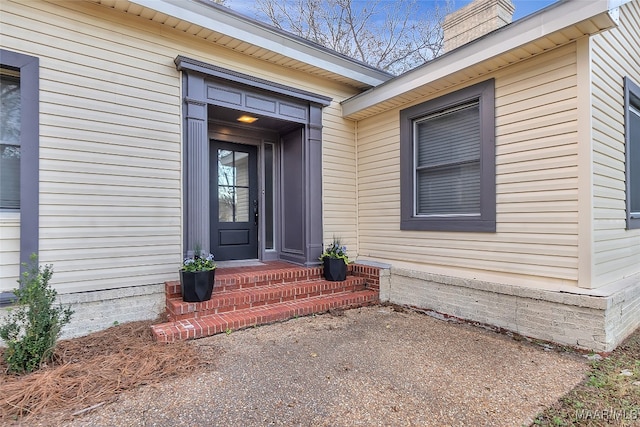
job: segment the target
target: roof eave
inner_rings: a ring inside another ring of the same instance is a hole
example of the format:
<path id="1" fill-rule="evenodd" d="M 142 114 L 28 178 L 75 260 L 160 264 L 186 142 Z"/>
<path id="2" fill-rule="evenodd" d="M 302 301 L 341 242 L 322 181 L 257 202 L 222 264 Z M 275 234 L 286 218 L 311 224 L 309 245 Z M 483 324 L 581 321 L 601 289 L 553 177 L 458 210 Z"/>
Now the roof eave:
<path id="1" fill-rule="evenodd" d="M 418 87 L 426 85 L 489 59 L 497 57 L 569 27 L 578 26 L 586 21 L 594 21 L 597 25 L 585 25 L 586 32 L 594 34 L 617 25 L 617 7 L 631 0 L 568 0 L 550 6 L 528 17 L 524 18 L 462 46 L 419 67 L 342 102 L 343 118 L 362 118 L 377 105 L 396 97 L 400 97 L 414 90 Z"/>
<path id="2" fill-rule="evenodd" d="M 230 37 L 280 54 L 301 62 L 347 77 L 368 86 L 376 86 L 390 79 L 392 75 L 380 70 L 335 52 L 309 41 L 237 13 L 225 7 L 215 5 L 203 0 L 131 0 L 131 2 L 142 6 L 214 31 L 220 32 Z"/>

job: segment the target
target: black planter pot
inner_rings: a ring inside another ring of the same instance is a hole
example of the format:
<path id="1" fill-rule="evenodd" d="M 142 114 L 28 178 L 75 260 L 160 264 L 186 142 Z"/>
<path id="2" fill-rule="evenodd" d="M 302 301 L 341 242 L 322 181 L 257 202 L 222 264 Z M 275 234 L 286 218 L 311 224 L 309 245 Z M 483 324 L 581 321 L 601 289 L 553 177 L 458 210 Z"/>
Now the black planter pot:
<path id="1" fill-rule="evenodd" d="M 342 259 L 326 258 L 323 260 L 324 266 L 324 276 L 326 280 L 331 281 L 342 281 L 346 280 L 347 266 Z"/>
<path id="2" fill-rule="evenodd" d="M 215 269 L 210 271 L 188 272 L 180 271 L 181 290 L 182 292 L 183 301 L 188 302 L 200 302 L 208 300 L 211 298 L 215 277 Z"/>

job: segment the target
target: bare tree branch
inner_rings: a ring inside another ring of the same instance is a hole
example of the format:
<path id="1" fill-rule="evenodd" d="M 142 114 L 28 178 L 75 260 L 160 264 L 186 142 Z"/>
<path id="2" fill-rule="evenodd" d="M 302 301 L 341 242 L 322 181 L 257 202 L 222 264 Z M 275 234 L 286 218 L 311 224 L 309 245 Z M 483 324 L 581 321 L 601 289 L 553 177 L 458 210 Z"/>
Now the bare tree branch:
<path id="1" fill-rule="evenodd" d="M 446 14 L 452 10 L 451 0 L 444 0 L 430 10 L 420 7 L 419 0 L 398 0 L 394 1 L 372 0 L 256 0 L 256 7 L 270 24 L 278 28 L 288 31 L 358 60 L 394 74 L 399 74 L 417 66 L 437 56 L 442 52 L 443 40 L 441 25 Z"/>

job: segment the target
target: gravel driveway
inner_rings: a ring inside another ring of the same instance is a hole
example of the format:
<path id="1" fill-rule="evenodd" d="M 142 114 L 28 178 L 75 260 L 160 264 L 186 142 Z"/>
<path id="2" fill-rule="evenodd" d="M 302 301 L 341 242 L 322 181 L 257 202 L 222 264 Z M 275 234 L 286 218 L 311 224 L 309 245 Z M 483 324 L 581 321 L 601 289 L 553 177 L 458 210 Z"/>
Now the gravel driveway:
<path id="1" fill-rule="evenodd" d="M 295 319 L 287 322 L 224 334 L 193 342 L 203 350 L 217 354 L 216 368 L 176 380 L 122 394 L 118 400 L 76 420 L 72 426 L 262 426 L 270 425 L 299 426 L 399 426 L 408 425 L 431 426 L 513 426 L 528 425 L 537 413 L 574 387 L 582 379 L 587 367 L 586 358 L 551 350 L 476 327 L 442 321 L 415 312 L 395 311 L 393 307 L 375 306 L 340 313 Z"/>

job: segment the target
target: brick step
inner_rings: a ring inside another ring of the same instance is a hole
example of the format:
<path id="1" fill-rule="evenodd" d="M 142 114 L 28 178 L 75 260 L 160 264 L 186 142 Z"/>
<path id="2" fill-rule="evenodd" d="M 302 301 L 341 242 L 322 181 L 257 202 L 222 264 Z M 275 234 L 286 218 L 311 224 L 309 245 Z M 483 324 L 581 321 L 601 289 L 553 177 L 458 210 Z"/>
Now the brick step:
<path id="1" fill-rule="evenodd" d="M 284 263 L 273 263 L 270 268 L 263 268 L 257 271 L 251 271 L 250 269 L 228 268 L 220 268 L 216 270 L 214 286 L 214 293 L 249 288 L 296 282 L 304 282 L 312 280 L 320 280 L 322 277 L 322 267 L 316 267 L 308 268 Z M 168 298 L 181 298 L 180 281 L 170 281 L 165 283 L 165 291 Z"/>
<path id="2" fill-rule="evenodd" d="M 332 282 L 320 279 L 272 284 L 265 285 L 263 280 L 259 286 L 226 290 L 222 287 L 215 288 L 210 300 L 196 303 L 192 302 L 184 302 L 180 296 L 168 298 L 166 304 L 168 319 L 174 321 L 200 317 L 267 305 L 324 295 L 329 295 L 341 292 L 350 292 L 364 290 L 366 282 L 364 277 L 348 276 L 346 280 L 341 282 Z"/>
<path id="3" fill-rule="evenodd" d="M 327 312 L 332 309 L 341 308 L 351 308 L 373 304 L 378 302 L 378 291 L 368 289 L 351 292 L 343 292 L 330 295 L 324 295 L 249 308 L 242 309 L 230 312 L 209 315 L 160 324 L 151 327 L 156 341 L 168 343 L 180 340 L 200 338 L 230 331 L 287 320 L 296 317 Z"/>

